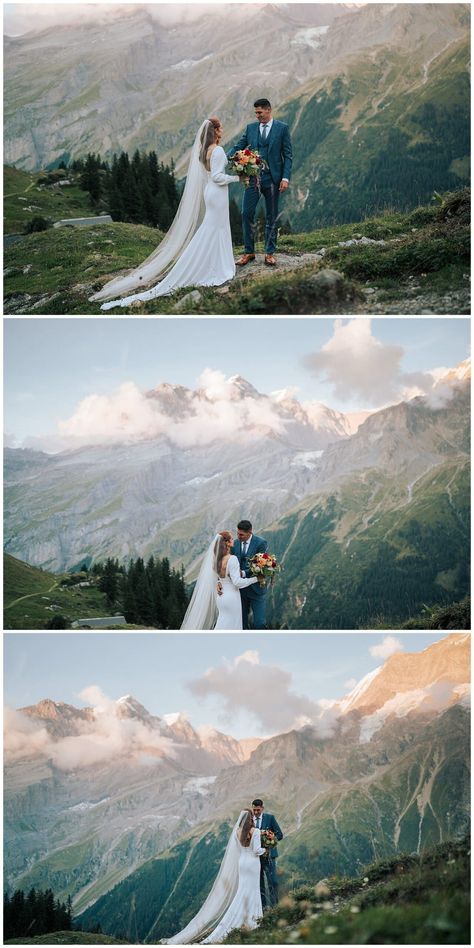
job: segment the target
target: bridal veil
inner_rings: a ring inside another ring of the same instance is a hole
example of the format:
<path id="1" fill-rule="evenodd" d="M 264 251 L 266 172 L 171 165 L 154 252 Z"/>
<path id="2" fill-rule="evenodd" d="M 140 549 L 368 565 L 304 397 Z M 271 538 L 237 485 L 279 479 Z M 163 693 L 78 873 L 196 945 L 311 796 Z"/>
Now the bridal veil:
<path id="1" fill-rule="evenodd" d="M 214 628 L 217 619 L 216 590 L 218 579 L 216 564 L 217 552 L 221 534 L 216 534 L 205 555 L 195 587 L 181 626 L 181 630 L 210 630 Z"/>
<path id="2" fill-rule="evenodd" d="M 206 168 L 203 162 L 203 144 L 206 140 L 206 136 L 209 120 L 205 120 L 198 130 L 193 145 L 184 189 L 176 215 L 167 233 L 159 245 L 145 261 L 129 273 L 111 280 L 99 291 L 90 297 L 90 301 L 103 301 L 127 294 L 137 288 L 144 288 L 163 274 L 182 253 L 189 243 L 204 217 L 204 191 L 207 180 Z"/>
<path id="3" fill-rule="evenodd" d="M 239 830 L 247 815 L 247 810 L 242 810 L 233 828 L 215 881 L 207 898 L 199 911 L 184 929 L 169 939 L 163 940 L 164 944 L 193 944 L 201 940 L 214 930 L 234 899 L 238 888 L 239 860 L 241 845 L 239 841 Z"/>

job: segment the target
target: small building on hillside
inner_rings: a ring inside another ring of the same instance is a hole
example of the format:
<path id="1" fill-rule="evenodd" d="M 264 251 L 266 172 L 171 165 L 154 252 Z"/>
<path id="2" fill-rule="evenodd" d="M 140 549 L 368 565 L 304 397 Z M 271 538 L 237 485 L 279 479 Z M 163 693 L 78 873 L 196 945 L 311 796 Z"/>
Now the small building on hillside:
<path id="1" fill-rule="evenodd" d="M 88 226 L 108 224 L 113 223 L 111 216 L 107 214 L 94 217 L 64 219 L 55 222 L 53 226 L 55 228 L 65 227 Z"/>
<path id="2" fill-rule="evenodd" d="M 125 617 L 121 615 L 116 616 L 80 619 L 73 621 L 71 627 L 74 629 L 78 628 L 87 629 L 93 629 L 98 628 L 107 629 L 113 626 L 123 626 L 127 625 Z"/>

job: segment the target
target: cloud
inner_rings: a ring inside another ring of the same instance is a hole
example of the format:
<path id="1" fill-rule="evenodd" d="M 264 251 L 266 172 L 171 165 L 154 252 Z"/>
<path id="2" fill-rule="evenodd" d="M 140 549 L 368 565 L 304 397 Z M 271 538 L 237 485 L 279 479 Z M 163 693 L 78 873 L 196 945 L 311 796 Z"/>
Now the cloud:
<path id="1" fill-rule="evenodd" d="M 396 653 L 404 650 L 403 644 L 393 636 L 385 636 L 382 642 L 369 648 L 370 654 L 374 657 L 386 659 Z"/>
<path id="2" fill-rule="evenodd" d="M 112 19 L 136 13 L 137 4 L 127 4 L 102 3 L 94 4 L 63 4 L 37 3 L 33 4 L 7 4 L 5 8 L 5 32 L 9 35 L 19 35 L 31 30 L 39 30 L 59 25 L 94 23 L 107 25 Z M 144 5 L 148 15 L 164 25 L 172 25 L 197 18 L 208 12 L 208 6 L 200 4 L 148 4 Z"/>
<path id="3" fill-rule="evenodd" d="M 357 684 L 358 683 L 356 678 L 352 677 L 353 678 L 350 678 L 344 682 L 344 687 L 348 689 L 352 690 Z"/>
<path id="4" fill-rule="evenodd" d="M 146 440 L 165 436 L 178 446 L 185 448 L 207 444 L 220 438 L 245 440 L 257 436 L 264 428 L 280 434 L 284 432 L 284 421 L 279 417 L 277 405 L 268 396 L 260 396 L 249 386 L 248 394 L 240 389 L 233 378 L 227 378 L 220 370 L 206 368 L 198 378 L 199 391 L 195 393 L 189 390 L 169 387 L 170 402 L 161 399 L 159 390 L 151 394 L 144 393 L 133 381 L 126 382 L 111 394 L 91 394 L 81 401 L 70 418 L 59 422 L 58 429 L 60 438 L 70 445 L 122 442 L 129 440 Z"/>
<path id="5" fill-rule="evenodd" d="M 439 370 L 406 373 L 402 371 L 401 364 L 405 351 L 401 346 L 383 343 L 372 333 L 372 320 L 367 318 L 356 318 L 345 322 L 341 318 L 335 321 L 333 335 L 320 351 L 311 353 L 303 358 L 303 363 L 312 374 L 333 386 L 335 396 L 345 402 L 355 398 L 363 406 L 379 408 L 398 401 L 411 399 L 417 396 L 426 396 L 433 408 L 440 407 L 453 396 L 452 386 L 439 384 Z"/>
<path id="6" fill-rule="evenodd" d="M 150 724 L 139 719 L 118 717 L 116 703 L 105 695 L 98 686 L 90 686 L 81 693 L 81 698 L 93 701 L 93 713 L 91 722 L 78 718 L 75 724 L 76 733 L 58 737 L 51 735 L 44 724 L 24 713 L 7 708 L 5 712 L 5 753 L 7 761 L 11 761 L 38 754 L 45 756 L 60 770 L 67 771 L 88 767 L 108 762 L 121 757 L 128 757 L 140 761 L 151 757 L 174 756 L 174 743 Z"/>
<path id="7" fill-rule="evenodd" d="M 219 666 L 209 668 L 202 676 L 189 682 L 188 687 L 196 697 L 205 699 L 213 694 L 222 700 L 224 720 L 231 720 L 241 710 L 252 713 L 257 720 L 261 733 L 280 733 L 309 724 L 316 727 L 321 737 L 328 737 L 333 733 L 337 712 L 334 707 L 334 702 L 315 702 L 304 696 L 296 694 L 292 689 L 292 675 L 277 666 L 260 664 L 259 654 L 255 651 L 246 651 L 231 662 L 226 660 Z"/>
<path id="8" fill-rule="evenodd" d="M 364 717 L 361 722 L 359 739 L 361 743 L 369 742 L 373 736 L 384 724 L 387 719 L 392 715 L 403 717 L 414 711 L 429 712 L 440 712 L 459 700 L 460 695 L 463 704 L 468 705 L 468 699 L 470 692 L 470 685 L 459 686 L 448 680 L 443 680 L 419 689 L 415 689 L 398 694 L 394 698 L 390 699 L 379 709 L 373 713 Z"/>
<path id="9" fill-rule="evenodd" d="M 356 318 L 345 322 L 340 319 L 335 320 L 333 337 L 317 352 L 304 356 L 304 363 L 311 373 L 322 378 L 334 387 L 335 395 L 342 400 L 348 400 L 355 397 L 366 403 L 381 405 L 396 398 L 399 390 L 398 382 L 400 371 L 400 364 L 404 351 L 402 347 L 382 343 L 373 336 L 370 319 Z"/>

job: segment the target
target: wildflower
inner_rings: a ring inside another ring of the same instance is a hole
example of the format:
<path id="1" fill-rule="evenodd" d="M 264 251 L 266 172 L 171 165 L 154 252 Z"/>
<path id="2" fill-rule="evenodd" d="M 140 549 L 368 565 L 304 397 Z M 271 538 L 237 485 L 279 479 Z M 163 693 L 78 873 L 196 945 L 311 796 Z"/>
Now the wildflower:
<path id="1" fill-rule="evenodd" d="M 337 933 L 337 929 L 336 926 L 326 926 L 324 930 L 325 934 L 333 934 Z"/>
<path id="2" fill-rule="evenodd" d="M 356 905 L 352 905 L 350 908 L 350 913 L 355 914 L 361 913 L 360 912 L 360 907 Z"/>

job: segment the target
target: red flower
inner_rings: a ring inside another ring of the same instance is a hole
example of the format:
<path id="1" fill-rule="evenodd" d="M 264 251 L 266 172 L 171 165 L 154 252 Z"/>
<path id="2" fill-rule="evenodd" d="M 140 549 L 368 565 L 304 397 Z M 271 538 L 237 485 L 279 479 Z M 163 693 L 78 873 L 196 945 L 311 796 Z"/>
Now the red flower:
<path id="1" fill-rule="evenodd" d="M 246 155 L 250 155 L 252 154 L 251 150 L 247 148 L 247 149 L 244 150 L 244 154 Z"/>
<path id="2" fill-rule="evenodd" d="M 276 568 L 277 564 L 275 560 L 273 560 L 272 563 L 272 567 L 275 568 Z"/>
<path id="3" fill-rule="evenodd" d="M 261 163 L 261 160 L 258 156 L 256 159 L 256 163 L 257 165 Z"/>
<path id="4" fill-rule="evenodd" d="M 263 554 L 263 559 L 270 559 L 270 556 L 266 553 Z"/>

